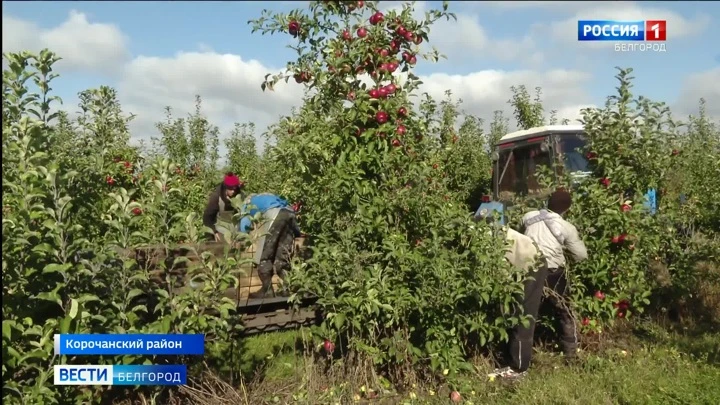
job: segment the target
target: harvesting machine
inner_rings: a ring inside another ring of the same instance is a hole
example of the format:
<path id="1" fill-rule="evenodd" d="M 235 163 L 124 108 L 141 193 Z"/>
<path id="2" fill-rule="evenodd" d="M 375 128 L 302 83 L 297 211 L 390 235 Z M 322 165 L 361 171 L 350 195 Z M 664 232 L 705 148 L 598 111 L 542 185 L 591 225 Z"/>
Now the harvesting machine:
<path id="1" fill-rule="evenodd" d="M 499 214 L 501 223 L 505 224 L 505 209 L 512 204 L 516 196 L 524 196 L 542 198 L 549 196 L 550 190 L 543 188 L 538 179 L 538 167 L 553 167 L 553 175 L 557 178 L 565 173 L 569 174 L 575 184 L 582 179 L 592 175 L 589 166 L 589 162 L 582 150 L 586 145 L 586 135 L 582 125 L 551 125 L 522 130 L 507 134 L 501 138 L 492 152 L 493 164 L 492 195 L 484 196 L 481 204 L 476 213 L 476 217 L 485 217 L 493 211 Z M 649 189 L 645 195 L 645 206 L 651 214 L 655 213 L 657 205 L 655 189 Z M 552 162 L 562 162 L 562 165 L 553 165 Z"/>

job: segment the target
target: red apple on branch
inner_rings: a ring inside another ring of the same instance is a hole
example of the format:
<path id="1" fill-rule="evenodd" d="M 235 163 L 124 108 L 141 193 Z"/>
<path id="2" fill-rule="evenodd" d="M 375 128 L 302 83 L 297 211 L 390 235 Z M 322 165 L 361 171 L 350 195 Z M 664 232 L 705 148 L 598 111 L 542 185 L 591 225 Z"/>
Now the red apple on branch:
<path id="1" fill-rule="evenodd" d="M 324 350 L 329 354 L 333 353 L 335 349 L 335 344 L 331 341 L 326 339 L 323 344 Z"/>
<path id="2" fill-rule="evenodd" d="M 379 11 L 375 13 L 370 17 L 369 21 L 372 25 L 376 25 L 382 23 L 384 20 L 384 14 L 381 12 Z"/>
<path id="3" fill-rule="evenodd" d="M 387 113 L 383 111 L 378 111 L 375 116 L 376 120 L 379 124 L 383 124 L 387 122 L 389 117 Z"/>
<path id="4" fill-rule="evenodd" d="M 297 21 L 293 20 L 288 25 L 288 31 L 292 36 L 296 37 L 298 34 L 299 33 L 300 25 Z"/>

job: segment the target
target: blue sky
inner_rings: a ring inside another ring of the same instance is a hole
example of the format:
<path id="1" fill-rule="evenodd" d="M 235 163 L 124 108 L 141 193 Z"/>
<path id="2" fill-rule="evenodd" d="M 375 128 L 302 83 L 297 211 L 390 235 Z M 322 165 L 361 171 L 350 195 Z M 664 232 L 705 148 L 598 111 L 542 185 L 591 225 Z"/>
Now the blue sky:
<path id="1" fill-rule="evenodd" d="M 690 113 L 700 96 L 708 99 L 710 111 L 720 117 L 720 16 L 720 2 L 554 2 L 532 1 L 527 2 L 451 2 L 450 10 L 458 14 L 458 21 L 439 25 L 432 31 L 430 41 L 450 58 L 444 62 L 419 64 L 417 71 L 427 83 L 425 90 L 439 97 L 448 87 L 465 100 L 465 111 L 489 118 L 494 110 L 507 108 L 511 85 L 543 86 L 548 105 L 573 119 L 579 107 L 601 103 L 615 88 L 615 66 L 634 67 L 637 93 L 670 103 L 680 114 Z M 143 138 L 152 132 L 152 123 L 162 117 L 164 105 L 169 104 L 180 113 L 191 112 L 194 93 L 203 96 L 212 121 L 226 129 L 234 121 L 255 121 L 262 127 L 299 102 L 300 91 L 296 86 L 281 95 L 262 95 L 256 79 L 283 66 L 292 55 L 285 47 L 289 37 L 252 35 L 247 20 L 258 17 L 263 7 L 281 11 L 305 5 L 301 2 L 3 2 L 3 52 L 51 46 L 67 60 L 58 68 L 62 75 L 54 87 L 71 111 L 77 102 L 76 92 L 103 84 L 117 87 L 123 106 L 139 115 L 136 129 Z M 667 52 L 616 53 L 610 45 L 578 43 L 575 28 L 577 19 L 668 19 Z M 441 6 L 439 1 L 418 3 L 419 10 Z M 382 2 L 387 8 L 396 2 Z"/>

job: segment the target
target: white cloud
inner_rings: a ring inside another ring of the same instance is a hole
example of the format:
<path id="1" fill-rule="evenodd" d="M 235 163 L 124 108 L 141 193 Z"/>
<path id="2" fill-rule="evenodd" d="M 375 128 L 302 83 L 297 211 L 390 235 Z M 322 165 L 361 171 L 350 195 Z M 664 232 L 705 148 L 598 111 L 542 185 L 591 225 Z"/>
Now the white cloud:
<path id="1" fill-rule="evenodd" d="M 715 68 L 689 76 L 683 84 L 681 93 L 675 105 L 678 114 L 690 114 L 697 115 L 698 111 L 698 104 L 701 97 L 706 100 L 707 115 L 718 122 L 720 122 L 720 66 Z"/>
<path id="2" fill-rule="evenodd" d="M 463 100 L 462 109 L 467 113 L 477 115 L 487 120 L 491 118 L 495 110 L 502 110 L 508 118 L 512 116 L 512 108 L 508 102 L 512 94 L 509 90 L 511 86 L 525 85 L 531 93 L 535 87 L 541 87 L 543 103 L 548 113 L 552 110 L 557 110 L 559 119 L 567 118 L 573 120 L 579 117 L 580 109 L 589 105 L 589 97 L 583 89 L 591 77 L 587 74 L 579 71 L 557 70 L 538 72 L 529 70 L 508 72 L 495 70 L 487 70 L 464 75 L 434 74 L 420 78 L 424 83 L 422 89 L 437 99 L 442 99 L 446 90 L 450 89 L 455 97 Z M 515 123 L 511 120 L 511 127 Z"/>
<path id="3" fill-rule="evenodd" d="M 478 4 L 481 5 L 486 5 L 498 8 L 505 9 L 536 8 L 560 8 L 564 10 L 573 9 L 584 8 L 588 7 L 588 3 L 577 1 L 486 1 Z"/>
<path id="4" fill-rule="evenodd" d="M 578 123 L 578 120 L 582 117 L 581 113 L 583 109 L 590 108 L 597 108 L 598 106 L 594 104 L 582 104 L 578 105 L 571 105 L 558 108 L 556 115 L 559 121 L 566 119 L 570 120 L 570 124 L 574 124 Z"/>
<path id="5" fill-rule="evenodd" d="M 86 15 L 74 10 L 69 13 L 67 20 L 60 25 L 50 29 L 43 28 L 34 23 L 3 15 L 2 20 L 2 44 L 3 52 L 13 52 L 28 50 L 37 52 L 44 48 L 48 48 L 63 58 L 57 65 L 61 70 L 75 70 L 99 72 L 119 72 L 123 66 L 130 58 L 130 54 L 126 46 L 127 38 L 115 25 L 103 23 L 90 23 Z"/>
<path id="6" fill-rule="evenodd" d="M 246 61 L 237 55 L 210 53 L 180 53 L 173 58 L 139 57 L 127 66 L 125 77 L 117 88 L 125 110 L 138 115 L 132 126 L 133 134 L 144 139 L 158 135 L 153 124 L 161 119 L 164 107 L 168 105 L 173 108 L 175 116 L 182 117 L 194 111 L 194 95 L 201 94 L 203 102 L 203 111 L 212 123 L 220 125 L 222 129 L 228 130 L 233 122 L 254 121 L 260 129 L 273 122 L 281 115 L 289 113 L 292 107 L 301 104 L 303 87 L 291 81 L 287 84 L 281 84 L 272 92 L 260 90 L 260 85 L 266 73 L 274 73 L 278 70 L 254 60 Z M 511 107 L 507 102 L 511 95 L 509 87 L 524 84 L 531 90 L 538 86 L 543 87 L 543 99 L 548 110 L 556 109 L 560 118 L 576 119 L 580 107 L 588 102 L 588 97 L 582 89 L 589 79 L 589 75 L 576 71 L 556 70 L 544 72 L 522 71 L 509 72 L 494 70 L 487 70 L 464 75 L 433 74 L 419 77 L 424 83 L 420 91 L 427 92 L 437 100 L 443 99 L 446 90 L 451 90 L 455 98 L 463 98 L 463 111 L 489 119 L 495 110 L 501 109 L 510 117 Z"/>
<path id="7" fill-rule="evenodd" d="M 474 62 L 480 57 L 484 59 L 490 57 L 502 62 L 519 61 L 535 67 L 544 60 L 543 52 L 538 51 L 536 43 L 531 35 L 520 38 L 505 38 L 491 37 L 479 22 L 479 15 L 471 13 L 462 13 L 457 16 L 457 20 L 439 21 L 431 28 L 430 45 L 436 47 L 453 63 Z"/>
<path id="8" fill-rule="evenodd" d="M 271 123 L 281 114 L 288 113 L 292 107 L 301 103 L 303 88 L 292 80 L 287 84 L 281 82 L 274 91 L 262 91 L 260 86 L 266 74 L 279 72 L 276 68 L 266 66 L 255 60 L 245 60 L 238 55 L 209 52 L 182 52 L 173 57 L 138 57 L 127 65 L 124 76 L 118 86 L 119 96 L 126 111 L 138 114 L 132 128 L 138 136 L 146 139 L 157 134 L 153 124 L 160 119 L 166 106 L 172 107 L 177 118 L 194 111 L 195 95 L 202 96 L 202 109 L 211 122 L 227 129 L 235 121 L 242 122 L 253 121 L 261 128 Z"/>

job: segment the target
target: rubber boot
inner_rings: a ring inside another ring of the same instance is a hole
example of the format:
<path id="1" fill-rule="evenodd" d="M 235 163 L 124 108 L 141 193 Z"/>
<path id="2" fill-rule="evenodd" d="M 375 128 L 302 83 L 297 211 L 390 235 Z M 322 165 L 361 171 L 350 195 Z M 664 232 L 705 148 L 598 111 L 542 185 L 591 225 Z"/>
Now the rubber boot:
<path id="1" fill-rule="evenodd" d="M 272 279 L 266 281 L 262 281 L 262 286 L 260 290 L 256 292 L 249 294 L 249 298 L 254 299 L 258 299 L 271 298 L 275 296 L 274 291 L 272 287 Z"/>
<path id="2" fill-rule="evenodd" d="M 577 352 L 577 343 L 573 342 L 563 342 L 563 348 L 564 360 L 565 364 L 570 366 L 575 365 L 579 363 Z"/>

